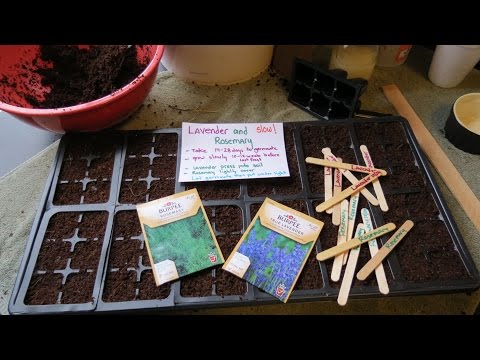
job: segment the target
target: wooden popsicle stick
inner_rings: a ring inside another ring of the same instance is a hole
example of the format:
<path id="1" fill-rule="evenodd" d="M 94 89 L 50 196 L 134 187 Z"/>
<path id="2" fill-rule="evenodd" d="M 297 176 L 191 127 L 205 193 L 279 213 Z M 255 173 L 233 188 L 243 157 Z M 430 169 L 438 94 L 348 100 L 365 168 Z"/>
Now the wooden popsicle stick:
<path id="1" fill-rule="evenodd" d="M 359 193 L 357 192 L 350 197 L 349 208 L 348 216 L 347 237 L 346 241 L 348 241 L 352 239 L 355 222 L 358 205 L 359 199 Z M 345 266 L 348 256 L 344 256 L 344 263 L 343 263 Z"/>
<path id="2" fill-rule="evenodd" d="M 330 199 L 320 204 L 316 208 L 316 212 L 322 212 L 334 205 L 340 202 L 344 199 L 353 194 L 357 192 L 361 189 L 380 176 L 380 172 L 375 172 L 368 175 L 355 184 L 353 184 L 341 192 Z"/>
<path id="3" fill-rule="evenodd" d="M 341 204 L 341 219 L 337 239 L 337 245 L 339 245 L 346 242 L 347 231 L 348 221 L 348 215 L 349 201 L 345 199 Z M 331 273 L 331 280 L 335 282 L 339 281 L 341 275 L 342 269 L 343 259 L 346 254 L 340 254 L 335 257 Z"/>
<path id="4" fill-rule="evenodd" d="M 348 261 L 343 278 L 337 299 L 337 303 L 342 306 L 346 305 L 349 295 L 355 272 L 355 270 L 360 252 L 360 247 L 362 246 L 358 246 L 352 249 L 351 249 L 348 257 Z M 357 227 L 355 237 L 361 236 L 364 232 L 364 228 L 361 222 Z"/>
<path id="5" fill-rule="evenodd" d="M 385 196 L 384 195 L 382 187 L 380 183 L 380 180 L 376 179 L 372 184 L 381 209 L 384 212 L 388 211 L 388 207 Z M 360 148 L 361 153 L 364 160 L 368 168 L 374 168 L 374 165 L 370 155 L 368 149 L 365 145 L 361 145 Z"/>
<path id="6" fill-rule="evenodd" d="M 321 252 L 316 256 L 317 260 L 322 261 L 328 259 L 362 244 L 387 233 L 393 231 L 396 227 L 394 223 L 389 223 L 377 228 L 373 232 L 368 232 L 359 237 L 355 237 L 355 238 L 340 245 L 335 246 Z"/>
<path id="7" fill-rule="evenodd" d="M 361 190 L 362 195 L 374 206 L 378 206 L 378 201 L 375 197 L 368 189 L 365 188 Z M 359 180 L 348 170 L 341 169 L 342 174 L 353 184 L 356 184 Z M 322 152 L 328 160 L 332 161 L 336 161 L 338 159 L 330 152 L 332 151 L 325 150 L 329 148 L 323 148 Z"/>
<path id="8" fill-rule="evenodd" d="M 389 292 L 389 288 L 384 269 L 383 264 L 380 264 L 375 270 L 376 278 L 379 289 L 382 294 L 387 295 Z M 366 231 L 374 231 L 373 223 L 369 211 L 364 207 L 361 211 L 362 220 Z M 370 254 L 372 258 L 379 252 L 378 247 L 377 240 L 375 239 L 368 242 Z"/>
<path id="9" fill-rule="evenodd" d="M 458 171 L 430 133 L 421 120 L 407 101 L 396 85 L 392 85 L 383 86 L 384 94 L 400 115 L 407 119 L 422 149 L 443 180 L 478 231 L 480 231 L 480 202 Z"/>
<path id="10" fill-rule="evenodd" d="M 359 165 L 340 162 L 336 162 L 312 157 L 307 157 L 304 162 L 308 163 L 323 166 L 348 170 L 364 173 L 370 173 L 375 170 L 380 171 L 382 176 L 387 175 L 386 171 L 382 169 L 373 169 L 370 167 Z"/>
<path id="11" fill-rule="evenodd" d="M 362 268 L 357 274 L 357 279 L 361 280 L 365 280 L 381 263 L 395 247 L 404 237 L 413 226 L 414 224 L 411 220 L 407 220 L 388 240 L 375 256 L 370 259 Z"/>
<path id="12" fill-rule="evenodd" d="M 342 175 L 340 169 L 334 169 L 333 173 L 334 175 L 333 182 L 334 180 L 333 193 L 333 198 L 342 192 Z M 341 225 L 340 224 L 340 215 L 341 207 L 340 203 L 338 203 L 332 207 L 332 223 L 337 226 Z M 340 163 L 343 160 L 340 158 L 337 159 Z"/>
<path id="13" fill-rule="evenodd" d="M 325 201 L 329 199 L 333 196 L 333 186 L 332 173 L 333 171 L 331 167 L 324 167 L 324 177 Z M 326 210 L 327 213 L 330 214 L 334 211 L 333 210 L 332 208 Z M 329 150 L 330 152 L 330 148 L 325 148 Z"/>

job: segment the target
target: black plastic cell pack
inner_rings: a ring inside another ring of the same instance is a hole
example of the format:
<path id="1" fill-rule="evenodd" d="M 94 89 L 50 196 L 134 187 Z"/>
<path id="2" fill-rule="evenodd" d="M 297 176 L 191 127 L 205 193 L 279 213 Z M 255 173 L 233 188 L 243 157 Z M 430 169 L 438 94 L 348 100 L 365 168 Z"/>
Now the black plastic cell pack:
<path id="1" fill-rule="evenodd" d="M 291 79 L 290 90 L 288 100 L 297 106 L 313 115 L 322 119 L 339 119 L 352 118 L 355 112 L 360 106 L 359 98 L 367 85 L 367 81 L 363 79 L 346 79 L 347 75 L 345 71 L 339 69 L 331 70 L 327 70 L 321 67 L 300 59 L 296 59 L 294 63 Z"/>
<path id="2" fill-rule="evenodd" d="M 328 146 L 343 162 L 365 164 L 358 147 L 363 144 L 368 146 L 375 167 L 386 169 L 389 175 L 380 179 L 390 208 L 385 214 L 377 207 L 370 206 L 361 195 L 359 208 L 366 207 L 370 209 L 375 227 L 391 221 L 398 226 L 410 218 L 416 225 L 384 263 L 391 296 L 407 294 L 429 294 L 460 291 L 471 291 L 480 287 L 480 277 L 408 124 L 400 116 L 357 121 L 351 119 L 284 123 L 285 142 L 290 173 L 287 178 L 190 183 L 177 183 L 181 137 L 181 129 L 147 131 L 65 135 L 62 139 L 34 222 L 10 301 L 9 311 L 14 314 L 132 311 L 194 307 L 248 305 L 279 302 L 278 300 L 218 267 L 200 272 L 156 288 L 134 204 L 152 200 L 195 187 L 200 194 L 224 257 L 228 257 L 266 196 L 319 219 L 325 223 L 319 239 L 301 274 L 289 302 L 336 299 L 341 284 L 331 282 L 329 276 L 333 261 L 318 262 L 315 257 L 317 253 L 336 244 L 338 227 L 332 225 L 331 216 L 314 210 L 324 199 L 323 167 L 305 163 L 305 157 L 322 157 L 321 149 Z M 380 296 L 374 275 L 364 281 L 355 280 L 350 294 L 352 298 Z M 371 258 L 365 245 L 361 250 L 357 270 Z M 382 237 L 379 242 L 384 243 L 389 237 Z"/>

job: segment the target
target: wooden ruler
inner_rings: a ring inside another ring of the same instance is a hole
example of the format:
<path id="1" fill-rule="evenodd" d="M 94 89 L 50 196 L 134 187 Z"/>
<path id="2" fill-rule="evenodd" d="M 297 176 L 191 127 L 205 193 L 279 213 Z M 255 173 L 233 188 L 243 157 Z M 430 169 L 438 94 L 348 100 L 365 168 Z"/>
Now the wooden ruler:
<path id="1" fill-rule="evenodd" d="M 396 85 L 388 85 L 383 87 L 384 94 L 400 115 L 407 119 L 422 149 L 443 180 L 478 231 L 480 231 L 480 202 L 468 185 L 439 145 L 402 94 Z"/>

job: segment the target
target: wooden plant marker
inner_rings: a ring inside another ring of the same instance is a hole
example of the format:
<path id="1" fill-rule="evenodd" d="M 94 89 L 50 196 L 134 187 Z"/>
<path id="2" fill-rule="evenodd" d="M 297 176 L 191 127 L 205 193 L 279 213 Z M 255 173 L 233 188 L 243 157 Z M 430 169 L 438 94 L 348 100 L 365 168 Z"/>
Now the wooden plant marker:
<path id="1" fill-rule="evenodd" d="M 414 224 L 411 220 L 407 220 L 388 240 L 375 256 L 370 259 L 362 268 L 357 274 L 357 279 L 364 280 L 375 270 L 394 248 L 404 237 L 413 226 Z"/>
<path id="2" fill-rule="evenodd" d="M 336 168 L 364 173 L 371 173 L 376 170 L 381 172 L 382 176 L 388 175 L 386 171 L 382 169 L 377 169 L 370 167 L 359 165 L 340 162 L 321 159 L 313 157 L 307 157 L 304 162 L 308 163 L 322 166 L 326 166 Z"/>
<path id="3" fill-rule="evenodd" d="M 340 202 L 344 199 L 359 191 L 374 180 L 380 176 L 380 172 L 373 172 L 360 180 L 355 184 L 353 184 L 330 199 L 320 204 L 316 208 L 316 212 L 322 212 L 336 204 Z"/>
<path id="4" fill-rule="evenodd" d="M 340 169 L 334 169 L 333 173 L 334 175 L 333 182 L 334 180 L 333 193 L 333 198 L 342 192 L 342 175 Z M 341 225 L 340 224 L 340 215 L 341 207 L 340 203 L 337 203 L 336 205 L 332 207 L 332 223 L 337 226 Z M 342 160 L 341 158 L 337 158 L 340 163 Z"/>
<path id="5" fill-rule="evenodd" d="M 317 260 L 322 261 L 328 259 L 362 244 L 363 243 L 370 241 L 375 238 L 382 236 L 387 233 L 393 231 L 396 227 L 394 223 L 389 223 L 375 229 L 374 231 L 368 232 L 362 235 L 344 243 L 340 245 L 337 245 L 321 252 L 316 256 Z"/>
<path id="6" fill-rule="evenodd" d="M 389 288 L 385 273 L 384 268 L 381 263 L 375 270 L 376 278 L 379 289 L 382 294 L 387 295 L 389 292 Z M 366 231 L 374 231 L 373 225 L 369 211 L 364 207 L 361 211 L 362 220 Z M 377 240 L 375 239 L 368 243 L 371 257 L 373 258 L 378 252 L 378 247 Z"/>
<path id="7" fill-rule="evenodd" d="M 348 261 L 337 299 L 337 303 L 342 306 L 346 305 L 349 295 L 359 255 L 361 246 L 358 246 L 352 249 L 351 249 L 348 257 Z M 357 227 L 355 237 L 361 236 L 364 232 L 364 227 L 361 222 Z"/>
<path id="8" fill-rule="evenodd" d="M 352 239 L 355 222 L 359 199 L 359 192 L 358 192 L 354 194 L 350 197 L 350 199 L 348 217 L 347 238 L 346 242 Z M 345 265 L 347 261 L 348 256 L 344 254 L 344 259 L 343 264 Z"/>
<path id="9" fill-rule="evenodd" d="M 388 206 L 379 180 L 378 179 L 372 182 L 373 186 L 373 187 L 381 209 L 384 212 L 388 211 Z M 360 148 L 362 155 L 363 158 L 368 168 L 374 168 L 374 165 L 370 155 L 368 149 L 365 145 L 361 145 Z"/>
<path id="10" fill-rule="evenodd" d="M 326 200 L 330 199 L 333 195 L 332 193 L 333 189 L 332 170 L 332 168 L 330 167 L 325 166 L 324 169 L 324 178 L 325 200 Z M 333 210 L 333 209 L 327 209 L 326 213 L 331 214 Z M 329 150 L 330 152 L 330 148 L 325 148 Z M 325 154 L 324 157 L 326 156 Z"/>
<path id="11" fill-rule="evenodd" d="M 337 239 L 337 245 L 339 245 L 346 242 L 347 236 L 348 217 L 349 201 L 345 199 L 341 204 L 341 209 L 340 214 L 341 212 L 340 220 L 341 218 Z M 331 276 L 331 280 L 335 282 L 339 281 L 341 275 L 344 256 L 348 254 L 346 253 L 340 254 L 335 257 L 332 269 Z"/>
<path id="12" fill-rule="evenodd" d="M 378 201 L 375 197 L 369 190 L 364 188 L 360 191 L 370 203 L 375 206 L 378 206 Z M 356 184 L 359 180 L 348 170 L 341 169 L 342 174 L 353 184 Z M 331 153 L 328 148 L 323 148 L 322 152 L 328 160 L 333 161 L 337 161 L 337 160 L 336 156 Z"/>

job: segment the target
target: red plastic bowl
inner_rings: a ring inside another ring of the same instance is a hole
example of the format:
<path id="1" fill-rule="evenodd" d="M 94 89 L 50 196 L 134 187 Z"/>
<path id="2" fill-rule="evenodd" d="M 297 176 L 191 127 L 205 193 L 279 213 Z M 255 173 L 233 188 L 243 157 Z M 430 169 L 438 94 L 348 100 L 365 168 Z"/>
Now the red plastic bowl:
<path id="1" fill-rule="evenodd" d="M 143 102 L 153 86 L 164 49 L 164 45 L 149 45 L 137 46 L 137 56 L 140 61 L 144 60 L 148 61 L 148 65 L 140 75 L 128 84 L 109 95 L 93 101 L 69 107 L 50 109 L 40 109 L 34 108 L 18 93 L 21 92 L 37 98 L 49 90 L 41 85 L 37 73 L 25 69 L 31 67 L 39 53 L 39 45 L 0 45 L 0 109 L 31 125 L 51 131 L 60 133 L 74 131 L 96 131 L 107 128 L 124 120 L 136 110 Z M 27 63 L 28 67 L 18 66 Z"/>

